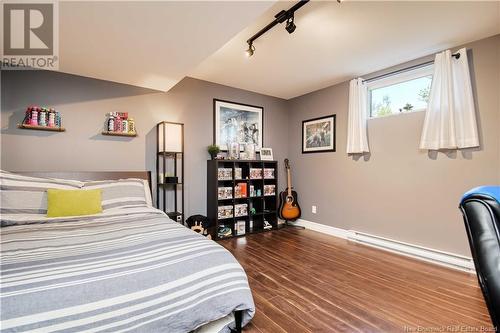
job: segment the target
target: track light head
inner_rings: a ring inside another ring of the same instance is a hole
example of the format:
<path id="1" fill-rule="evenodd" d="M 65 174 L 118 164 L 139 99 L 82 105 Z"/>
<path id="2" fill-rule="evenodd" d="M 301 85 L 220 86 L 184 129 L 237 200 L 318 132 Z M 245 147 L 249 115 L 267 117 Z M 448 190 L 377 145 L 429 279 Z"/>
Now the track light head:
<path id="1" fill-rule="evenodd" d="M 253 46 L 253 43 L 248 43 L 248 48 L 245 52 L 246 56 L 249 57 L 253 56 L 253 55 L 255 51 L 255 46 Z"/>
<path id="2" fill-rule="evenodd" d="M 247 40 L 248 48 L 245 53 L 246 53 L 247 57 L 251 57 L 255 53 L 255 48 L 252 43 L 275 26 L 282 23 L 286 21 L 286 25 L 285 28 L 289 34 L 293 33 L 295 31 L 296 27 L 294 23 L 294 13 L 311 0 L 299 0 L 298 2 L 287 10 L 282 10 L 274 16 L 274 20 L 252 36 Z"/>
<path id="3" fill-rule="evenodd" d="M 293 15 L 289 17 L 286 22 L 286 26 L 285 28 L 289 34 L 291 34 L 295 31 L 296 27 L 296 25 L 294 23 L 294 17 Z"/>

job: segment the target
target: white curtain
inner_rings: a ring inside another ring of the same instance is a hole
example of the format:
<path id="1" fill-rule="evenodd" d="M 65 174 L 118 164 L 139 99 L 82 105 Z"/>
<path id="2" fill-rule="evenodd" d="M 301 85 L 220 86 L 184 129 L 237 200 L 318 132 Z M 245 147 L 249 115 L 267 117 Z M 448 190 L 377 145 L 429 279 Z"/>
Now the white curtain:
<path id="1" fill-rule="evenodd" d="M 457 52 L 461 55 L 457 60 L 449 50 L 436 54 L 434 65 L 434 72 L 429 99 L 420 145 L 420 149 L 436 150 L 443 149 L 455 149 L 479 146 L 478 134 L 472 90 L 466 49 L 462 48 Z"/>
<path id="2" fill-rule="evenodd" d="M 361 78 L 350 80 L 349 93 L 349 103 L 348 126 L 347 151 L 348 154 L 353 154 L 369 152 L 369 148 L 367 138 L 367 87 Z"/>

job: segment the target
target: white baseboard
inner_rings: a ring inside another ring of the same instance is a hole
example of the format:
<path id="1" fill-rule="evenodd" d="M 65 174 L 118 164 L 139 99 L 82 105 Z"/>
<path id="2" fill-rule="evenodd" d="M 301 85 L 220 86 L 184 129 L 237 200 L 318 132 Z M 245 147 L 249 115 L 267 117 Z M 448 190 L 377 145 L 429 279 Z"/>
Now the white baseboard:
<path id="1" fill-rule="evenodd" d="M 334 227 L 302 219 L 299 219 L 294 222 L 289 222 L 290 224 L 304 227 L 308 229 L 320 232 L 326 234 L 334 236 L 345 239 L 347 239 L 349 234 L 349 230 Z"/>
<path id="2" fill-rule="evenodd" d="M 302 226 L 308 229 L 345 239 L 391 252 L 432 263 L 467 272 L 475 273 L 474 264 L 472 258 L 452 253 L 403 242 L 378 236 L 352 230 L 348 230 L 325 225 L 301 219 L 300 219 L 292 223 L 295 225 Z"/>

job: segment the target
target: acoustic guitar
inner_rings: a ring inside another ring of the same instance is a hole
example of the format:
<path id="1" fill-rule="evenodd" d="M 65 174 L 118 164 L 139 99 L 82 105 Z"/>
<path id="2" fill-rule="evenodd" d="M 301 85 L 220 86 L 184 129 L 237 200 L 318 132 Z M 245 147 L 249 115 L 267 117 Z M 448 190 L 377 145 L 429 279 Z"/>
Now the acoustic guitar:
<path id="1" fill-rule="evenodd" d="M 301 216 L 301 211 L 300 207 L 298 203 L 298 199 L 297 192 L 292 189 L 291 178 L 291 173 L 290 169 L 289 160 L 285 158 L 285 168 L 287 172 L 287 188 L 280 193 L 279 216 L 282 219 L 288 221 L 294 221 Z"/>

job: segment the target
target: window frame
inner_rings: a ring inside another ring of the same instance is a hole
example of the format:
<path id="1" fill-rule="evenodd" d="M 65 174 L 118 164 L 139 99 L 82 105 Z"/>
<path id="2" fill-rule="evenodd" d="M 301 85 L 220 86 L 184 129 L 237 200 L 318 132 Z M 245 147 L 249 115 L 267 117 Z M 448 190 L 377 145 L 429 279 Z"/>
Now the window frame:
<path id="1" fill-rule="evenodd" d="M 434 70 L 434 64 L 432 63 L 427 65 L 400 72 L 368 82 L 367 85 L 367 97 L 368 119 L 373 119 L 382 118 L 404 114 L 416 112 L 426 111 L 426 108 L 420 109 L 416 109 L 409 112 L 402 112 L 381 116 L 372 116 L 372 101 L 371 99 L 372 95 L 371 91 L 373 90 L 382 88 L 397 84 L 406 82 L 428 76 L 433 76 Z"/>

